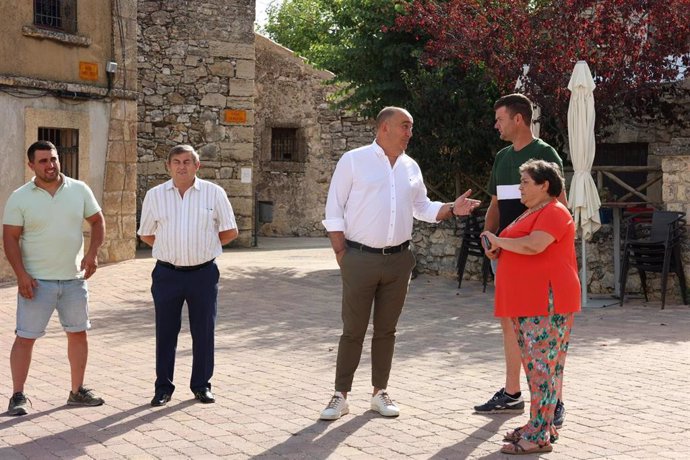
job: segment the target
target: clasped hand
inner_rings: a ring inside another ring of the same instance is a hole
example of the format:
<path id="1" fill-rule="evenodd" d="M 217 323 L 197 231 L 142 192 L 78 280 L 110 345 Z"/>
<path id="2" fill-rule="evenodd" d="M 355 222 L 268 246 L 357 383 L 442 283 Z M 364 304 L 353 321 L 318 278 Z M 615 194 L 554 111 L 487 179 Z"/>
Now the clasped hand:
<path id="1" fill-rule="evenodd" d="M 498 237 L 491 232 L 487 231 L 483 231 L 480 236 L 482 239 L 482 245 L 485 251 L 485 254 L 489 259 L 494 260 L 498 258 L 501 249 L 498 245 Z M 484 241 L 488 241 L 488 248 Z"/>

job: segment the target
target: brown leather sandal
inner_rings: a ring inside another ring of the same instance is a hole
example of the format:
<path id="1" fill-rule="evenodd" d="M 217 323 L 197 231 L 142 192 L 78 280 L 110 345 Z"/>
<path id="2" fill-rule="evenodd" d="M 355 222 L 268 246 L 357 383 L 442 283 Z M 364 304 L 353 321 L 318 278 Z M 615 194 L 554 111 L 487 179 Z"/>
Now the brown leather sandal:
<path id="1" fill-rule="evenodd" d="M 521 427 L 507 432 L 504 436 L 503 441 L 511 443 L 518 442 L 521 438 Z M 551 434 L 549 440 L 551 444 L 555 443 L 558 439 L 558 435 Z"/>
<path id="2" fill-rule="evenodd" d="M 514 442 L 505 445 L 501 448 L 500 452 L 505 454 L 512 455 L 527 455 L 541 453 L 547 453 L 552 452 L 553 448 L 550 444 L 538 445 L 532 448 L 527 449 L 520 445 L 518 440 L 518 442 Z"/>
<path id="3" fill-rule="evenodd" d="M 504 435 L 503 441 L 511 443 L 518 442 L 521 438 L 521 428 L 517 428 L 513 430 L 508 432 Z"/>

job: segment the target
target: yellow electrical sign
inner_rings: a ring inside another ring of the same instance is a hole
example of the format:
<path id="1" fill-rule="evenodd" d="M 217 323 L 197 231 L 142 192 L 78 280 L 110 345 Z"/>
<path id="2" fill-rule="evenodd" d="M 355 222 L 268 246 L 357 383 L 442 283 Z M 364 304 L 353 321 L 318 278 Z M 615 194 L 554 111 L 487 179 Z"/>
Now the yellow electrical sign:
<path id="1" fill-rule="evenodd" d="M 80 61 L 79 64 L 79 77 L 81 80 L 98 81 L 98 64 L 96 63 Z"/>
<path id="2" fill-rule="evenodd" d="M 226 123 L 242 124 L 246 123 L 247 119 L 247 114 L 246 110 L 225 110 L 224 119 Z"/>

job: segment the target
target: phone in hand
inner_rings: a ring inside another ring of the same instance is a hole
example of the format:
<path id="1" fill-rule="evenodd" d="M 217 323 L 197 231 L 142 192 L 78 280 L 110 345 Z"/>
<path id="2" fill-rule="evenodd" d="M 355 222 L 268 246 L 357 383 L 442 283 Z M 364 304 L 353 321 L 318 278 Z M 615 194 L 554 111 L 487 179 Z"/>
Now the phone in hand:
<path id="1" fill-rule="evenodd" d="M 485 250 L 491 250 L 491 243 L 489 239 L 486 235 L 482 235 L 481 238 L 482 244 Z"/>

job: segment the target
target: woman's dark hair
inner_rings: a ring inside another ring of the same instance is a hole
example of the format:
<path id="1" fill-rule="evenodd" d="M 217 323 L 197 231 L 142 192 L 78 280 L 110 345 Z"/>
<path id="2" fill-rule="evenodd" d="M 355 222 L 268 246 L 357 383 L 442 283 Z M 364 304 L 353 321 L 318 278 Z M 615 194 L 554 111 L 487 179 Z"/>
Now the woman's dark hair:
<path id="1" fill-rule="evenodd" d="M 558 163 L 548 162 L 544 160 L 530 159 L 521 165 L 519 169 L 520 174 L 527 173 L 536 184 L 540 185 L 547 181 L 550 183 L 546 193 L 553 197 L 558 197 L 562 192 L 565 186 L 565 182 Z"/>

